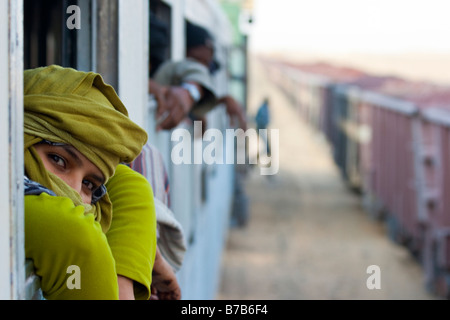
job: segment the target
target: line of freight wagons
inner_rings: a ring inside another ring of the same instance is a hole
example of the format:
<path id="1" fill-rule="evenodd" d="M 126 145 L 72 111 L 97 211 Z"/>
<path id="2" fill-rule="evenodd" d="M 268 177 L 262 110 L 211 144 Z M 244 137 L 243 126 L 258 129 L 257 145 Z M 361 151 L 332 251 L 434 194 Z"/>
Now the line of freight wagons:
<path id="1" fill-rule="evenodd" d="M 423 266 L 426 288 L 447 300 L 450 296 L 450 87 L 433 83 L 408 80 L 392 76 L 377 76 L 355 69 L 323 63 L 307 64 L 297 64 L 276 60 L 267 60 L 264 64 L 277 85 L 290 97 L 302 119 L 322 133 L 332 148 L 334 160 L 349 188 L 360 194 L 363 205 L 370 217 L 386 223 L 389 237 L 395 241 L 407 247 Z"/>

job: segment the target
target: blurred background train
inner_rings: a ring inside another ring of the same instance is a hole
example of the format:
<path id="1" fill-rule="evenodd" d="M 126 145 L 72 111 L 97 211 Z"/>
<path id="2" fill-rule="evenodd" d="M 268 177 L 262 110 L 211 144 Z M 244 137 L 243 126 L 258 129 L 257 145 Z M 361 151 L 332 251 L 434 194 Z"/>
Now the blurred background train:
<path id="1" fill-rule="evenodd" d="M 300 118 L 323 136 L 330 146 L 333 158 L 348 188 L 360 196 L 362 205 L 370 218 L 384 223 L 391 240 L 406 247 L 422 266 L 427 289 L 441 297 L 449 298 L 450 288 L 450 86 L 429 81 L 406 79 L 402 77 L 375 75 L 356 68 L 322 62 L 312 63 L 300 63 L 266 58 L 264 64 L 274 80 L 292 101 Z"/>
<path id="2" fill-rule="evenodd" d="M 154 114 L 157 102 L 148 94 L 149 38 L 149 9 L 170 26 L 170 48 L 167 59 L 181 59 L 185 56 L 184 21 L 189 20 L 205 27 L 214 35 L 216 56 L 222 67 L 213 77 L 220 93 L 232 93 L 246 110 L 248 102 L 248 30 L 251 24 L 253 0 L 5 0 L 0 2 L 0 168 L 0 228 L 0 299 L 39 299 L 39 279 L 33 275 L 33 266 L 24 258 L 23 207 L 23 69 L 54 64 L 99 72 L 114 87 L 129 110 L 131 118 L 147 130 L 151 140 L 162 152 L 170 176 L 172 209 L 185 231 L 187 250 L 184 263 L 178 275 L 184 299 L 214 299 L 218 291 L 220 275 L 220 265 L 231 217 L 238 210 L 246 210 L 246 204 L 236 196 L 237 165 L 174 165 L 170 159 L 172 145 L 171 132 L 156 132 Z M 374 75 L 355 68 L 348 68 L 325 63 L 295 63 L 286 60 L 264 57 L 261 61 L 274 82 L 289 96 L 300 118 L 321 133 L 330 146 L 334 160 L 350 190 L 358 194 L 369 218 L 386 223 L 391 240 L 407 247 L 423 267 L 428 288 L 442 297 L 450 298 L 450 196 L 450 122 L 450 87 L 431 83 L 405 80 L 399 77 Z M 207 119 L 210 126 L 223 131 L 230 126 L 224 109 L 219 107 L 209 113 Z M 73 30 L 65 25 L 70 14 L 66 10 L 71 4 L 81 8 L 81 28 Z M 192 125 L 182 124 L 184 128 L 193 133 Z"/>

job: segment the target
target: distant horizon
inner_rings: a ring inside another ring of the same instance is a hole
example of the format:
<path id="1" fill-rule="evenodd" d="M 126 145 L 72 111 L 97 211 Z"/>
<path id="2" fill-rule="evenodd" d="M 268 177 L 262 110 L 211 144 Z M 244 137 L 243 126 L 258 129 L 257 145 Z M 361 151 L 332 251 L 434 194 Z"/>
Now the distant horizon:
<path id="1" fill-rule="evenodd" d="M 307 52 L 303 50 L 283 52 L 277 50 L 267 51 L 254 51 L 250 50 L 250 55 L 254 56 L 275 57 L 273 58 L 284 59 L 296 63 L 311 63 L 324 62 L 340 66 L 356 68 L 362 71 L 378 75 L 391 76 L 396 76 L 415 81 L 433 82 L 440 85 L 450 85 L 450 72 L 444 72 L 446 66 L 450 66 L 450 53 L 436 52 L 421 52 L 387 53 L 361 52 L 336 53 L 312 52 Z"/>
<path id="2" fill-rule="evenodd" d="M 377 73 L 392 73 L 415 79 L 423 79 L 446 84 L 450 83 L 450 62 L 450 42 L 446 40 L 450 37 L 450 20 L 447 15 L 450 10 L 450 0 L 328 0 L 254 0 L 253 21 L 248 33 L 249 50 L 251 54 L 272 55 L 304 60 L 321 59 L 336 63 L 341 63 Z"/>

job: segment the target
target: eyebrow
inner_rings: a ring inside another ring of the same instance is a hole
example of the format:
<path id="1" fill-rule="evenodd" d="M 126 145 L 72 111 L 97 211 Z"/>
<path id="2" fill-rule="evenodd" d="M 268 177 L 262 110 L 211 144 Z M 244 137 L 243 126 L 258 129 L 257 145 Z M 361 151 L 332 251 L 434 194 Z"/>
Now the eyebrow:
<path id="1" fill-rule="evenodd" d="M 78 167 L 81 167 L 83 164 L 82 160 L 80 158 L 76 153 L 74 150 L 76 150 L 75 148 L 69 145 L 63 145 L 59 147 L 63 148 L 63 149 L 71 156 L 76 163 Z M 90 174 L 91 177 L 101 184 L 102 184 L 106 181 L 105 180 L 102 176 L 99 176 L 95 174 Z"/>

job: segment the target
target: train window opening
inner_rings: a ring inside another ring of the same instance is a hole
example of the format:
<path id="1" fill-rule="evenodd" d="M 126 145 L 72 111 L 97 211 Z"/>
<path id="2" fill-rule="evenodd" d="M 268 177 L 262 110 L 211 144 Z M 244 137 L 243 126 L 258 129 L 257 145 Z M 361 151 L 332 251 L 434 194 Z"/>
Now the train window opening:
<path id="1" fill-rule="evenodd" d="M 172 53 L 171 39 L 172 29 L 172 11 L 170 6 L 160 0 L 150 0 L 150 44 L 155 51 L 153 55 L 149 47 L 150 52 L 149 69 L 149 77 L 151 77 L 162 62 L 170 60 Z M 159 38 L 164 34 L 165 34 L 166 39 Z M 157 33 L 154 30 L 159 29 Z M 153 48 L 152 42 L 155 44 Z"/>
<path id="2" fill-rule="evenodd" d="M 24 68 L 27 69 L 56 64 L 66 67 L 70 67 L 85 71 L 95 71 L 96 58 L 95 53 L 95 33 L 96 29 L 95 22 L 96 15 L 93 14 L 95 11 L 97 0 L 24 0 Z M 71 6 L 76 6 L 76 10 L 72 10 Z"/>

